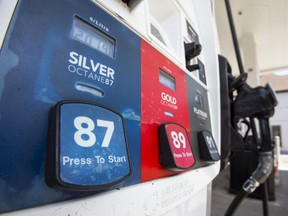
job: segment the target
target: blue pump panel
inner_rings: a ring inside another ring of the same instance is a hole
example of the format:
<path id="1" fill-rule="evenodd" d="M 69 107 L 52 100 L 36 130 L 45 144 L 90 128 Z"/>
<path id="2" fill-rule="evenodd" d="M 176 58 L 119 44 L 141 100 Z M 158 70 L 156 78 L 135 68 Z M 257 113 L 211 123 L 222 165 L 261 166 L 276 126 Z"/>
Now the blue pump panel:
<path id="1" fill-rule="evenodd" d="M 0 212 L 6 212 L 89 195 L 96 191 L 83 192 L 50 188 L 45 181 L 45 167 L 50 163 L 54 163 L 46 154 L 52 142 L 48 143 L 49 129 L 57 126 L 49 120 L 49 112 L 55 105 L 64 100 L 85 101 L 85 103 L 65 104 L 60 105 L 60 136 L 59 140 L 60 152 L 55 152 L 55 161 L 60 158 L 58 165 L 59 176 L 64 185 L 81 185 L 80 190 L 86 186 L 101 185 L 101 189 L 106 190 L 135 184 L 140 182 L 140 38 L 126 27 L 120 23 L 89 0 L 82 1 L 68 0 L 32 0 L 28 1 L 19 1 L 7 32 L 0 54 L 0 199 Z M 85 166 L 89 163 L 94 164 L 97 159 L 96 155 L 105 158 L 103 176 L 94 181 L 89 169 L 85 170 Z M 114 123 L 114 132 L 120 140 L 116 141 L 112 135 L 108 144 L 101 153 L 97 146 L 101 145 L 109 127 L 98 119 Z M 71 172 L 79 172 L 92 178 L 83 182 L 80 178 L 80 173 L 72 176 Z M 88 131 L 83 135 L 75 135 L 79 130 L 85 130 L 93 125 L 95 130 Z M 79 167 L 83 166 L 83 170 L 77 169 L 73 170 L 67 167 L 68 163 Z M 95 136 L 100 143 L 92 144 L 91 137 Z M 76 118 L 88 112 L 85 118 Z M 114 144 L 115 142 L 122 147 L 118 149 Z M 91 154 L 86 150 L 89 148 L 93 149 Z M 111 179 L 104 177 L 111 174 Z M 134 170 L 129 177 L 130 169 Z M 75 144 L 77 138 L 79 143 Z M 104 183 L 99 181 L 105 179 Z"/>

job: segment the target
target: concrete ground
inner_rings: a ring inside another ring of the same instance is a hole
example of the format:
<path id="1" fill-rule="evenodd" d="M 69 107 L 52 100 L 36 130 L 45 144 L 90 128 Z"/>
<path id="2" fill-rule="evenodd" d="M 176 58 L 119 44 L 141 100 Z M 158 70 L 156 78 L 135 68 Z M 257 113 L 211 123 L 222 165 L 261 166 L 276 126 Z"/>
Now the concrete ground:
<path id="1" fill-rule="evenodd" d="M 280 155 L 278 175 L 275 178 L 275 184 L 276 182 L 275 191 L 275 201 L 268 201 L 269 216 L 283 216 L 288 215 L 288 155 Z M 212 203 L 211 216 L 224 216 L 227 209 L 230 204 L 236 195 L 229 193 L 229 169 L 225 169 L 222 173 L 221 172 L 213 182 Z M 263 216 L 262 201 L 258 199 L 252 198 L 245 198 L 242 202 L 239 207 L 235 212 L 234 216 Z"/>

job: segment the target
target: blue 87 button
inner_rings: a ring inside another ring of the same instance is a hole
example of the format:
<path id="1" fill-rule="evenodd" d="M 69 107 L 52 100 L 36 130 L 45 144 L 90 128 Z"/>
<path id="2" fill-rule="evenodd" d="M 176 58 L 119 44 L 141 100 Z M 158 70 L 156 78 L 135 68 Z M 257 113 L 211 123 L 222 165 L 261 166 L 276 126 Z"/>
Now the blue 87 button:
<path id="1" fill-rule="evenodd" d="M 73 185 L 73 187 L 92 188 L 104 188 L 122 181 L 130 175 L 131 170 L 122 117 L 118 114 L 106 108 L 94 104 L 71 102 L 61 104 L 59 112 L 60 129 L 59 138 L 59 177 L 62 184 Z"/>

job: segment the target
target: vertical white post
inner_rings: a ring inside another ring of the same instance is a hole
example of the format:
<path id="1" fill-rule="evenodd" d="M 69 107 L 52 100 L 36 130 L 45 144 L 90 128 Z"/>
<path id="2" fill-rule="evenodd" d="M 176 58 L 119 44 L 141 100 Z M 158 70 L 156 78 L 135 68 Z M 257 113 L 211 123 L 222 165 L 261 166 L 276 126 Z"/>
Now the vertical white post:
<path id="1" fill-rule="evenodd" d="M 258 64 L 257 45 L 253 34 L 246 34 L 241 37 L 241 41 L 240 42 L 242 50 L 243 57 L 244 71 L 248 73 L 248 77 L 247 82 L 250 86 L 254 87 L 258 85 L 259 85 L 259 68 Z"/>

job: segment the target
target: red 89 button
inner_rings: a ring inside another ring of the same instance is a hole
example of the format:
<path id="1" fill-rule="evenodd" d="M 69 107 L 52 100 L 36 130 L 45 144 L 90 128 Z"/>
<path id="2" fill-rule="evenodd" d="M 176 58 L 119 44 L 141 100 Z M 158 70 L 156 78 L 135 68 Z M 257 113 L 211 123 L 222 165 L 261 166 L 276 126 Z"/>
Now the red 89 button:
<path id="1" fill-rule="evenodd" d="M 180 125 L 175 123 L 169 123 L 159 126 L 159 134 L 159 142 L 160 162 L 164 168 L 172 170 L 184 170 L 190 168 L 194 165 L 195 160 L 193 154 L 187 134 L 186 129 Z"/>

